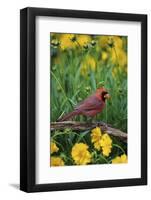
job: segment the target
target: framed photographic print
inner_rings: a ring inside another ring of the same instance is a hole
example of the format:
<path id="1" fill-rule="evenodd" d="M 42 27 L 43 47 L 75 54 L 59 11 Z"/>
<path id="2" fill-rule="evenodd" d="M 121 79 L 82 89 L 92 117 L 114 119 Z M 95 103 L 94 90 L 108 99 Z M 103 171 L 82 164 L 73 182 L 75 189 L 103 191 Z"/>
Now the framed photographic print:
<path id="1" fill-rule="evenodd" d="M 26 8 L 21 10 L 20 15 L 20 128 L 20 189 L 27 192 L 32 192 L 62 190 L 127 186 L 138 185 L 147 185 L 147 16 L 142 14 L 109 13 L 105 12 L 83 11 L 40 8 Z"/>

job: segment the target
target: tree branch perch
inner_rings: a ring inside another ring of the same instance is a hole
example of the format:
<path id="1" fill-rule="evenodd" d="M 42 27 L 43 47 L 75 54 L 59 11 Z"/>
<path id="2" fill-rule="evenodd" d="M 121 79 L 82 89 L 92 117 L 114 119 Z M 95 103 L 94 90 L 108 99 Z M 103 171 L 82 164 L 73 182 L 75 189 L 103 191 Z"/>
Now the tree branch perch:
<path id="1" fill-rule="evenodd" d="M 110 135 L 117 137 L 121 140 L 125 142 L 127 142 L 127 133 L 121 131 L 121 130 L 114 128 L 109 125 L 104 123 L 105 122 L 85 122 L 69 121 L 64 121 L 62 122 L 51 122 L 51 131 L 56 130 L 64 130 L 65 128 L 69 128 L 75 131 L 81 131 L 90 130 L 96 127 L 97 126 L 101 128 L 101 130 L 106 132 Z"/>

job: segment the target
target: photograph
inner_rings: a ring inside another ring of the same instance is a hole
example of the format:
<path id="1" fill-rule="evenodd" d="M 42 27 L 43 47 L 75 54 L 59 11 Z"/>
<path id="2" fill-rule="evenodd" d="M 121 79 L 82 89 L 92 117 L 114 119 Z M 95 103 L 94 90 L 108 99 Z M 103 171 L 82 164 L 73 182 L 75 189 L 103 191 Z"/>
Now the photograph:
<path id="1" fill-rule="evenodd" d="M 95 35 L 75 33 L 68 33 L 50 32 L 50 117 L 50 167 L 73 166 L 103 164 L 124 164 L 128 163 L 128 155 L 127 151 L 128 147 L 127 135 L 128 137 L 127 124 L 128 119 L 127 114 L 127 97 L 128 92 L 127 88 L 128 72 L 128 35 Z"/>

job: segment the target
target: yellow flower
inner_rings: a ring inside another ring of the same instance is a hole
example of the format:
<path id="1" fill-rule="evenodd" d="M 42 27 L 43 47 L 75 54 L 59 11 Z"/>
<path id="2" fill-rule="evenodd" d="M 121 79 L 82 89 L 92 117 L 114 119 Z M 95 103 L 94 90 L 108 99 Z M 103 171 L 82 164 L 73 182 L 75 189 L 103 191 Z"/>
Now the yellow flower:
<path id="1" fill-rule="evenodd" d="M 111 59 L 113 63 L 117 63 L 120 65 L 118 66 L 125 67 L 123 66 L 127 65 L 127 56 L 126 52 L 122 49 L 117 48 L 113 47 L 116 49 L 112 49 L 111 55 Z"/>
<path id="2" fill-rule="evenodd" d="M 73 147 L 71 153 L 73 159 L 77 165 L 84 165 L 88 163 L 90 163 L 91 159 L 91 155 L 89 151 L 88 150 L 88 146 L 86 144 L 82 143 L 76 143 Z"/>
<path id="3" fill-rule="evenodd" d="M 103 51 L 101 57 L 103 61 L 106 61 L 108 58 L 108 53 L 105 51 Z"/>
<path id="4" fill-rule="evenodd" d="M 117 75 L 119 70 L 118 67 L 114 67 L 112 70 L 112 74 L 113 78 L 116 78 L 116 74 Z"/>
<path id="5" fill-rule="evenodd" d="M 51 159 L 50 163 L 51 161 L 50 165 L 51 163 L 51 166 L 64 166 L 64 162 L 60 157 L 56 157 L 52 156 Z"/>
<path id="6" fill-rule="evenodd" d="M 100 150 L 101 146 L 100 147 L 100 142 L 102 134 L 101 129 L 99 127 L 95 127 L 97 128 L 92 129 L 91 138 L 92 143 L 94 143 L 94 147 L 98 150 Z"/>
<path id="7" fill-rule="evenodd" d="M 104 156 L 109 156 L 110 152 L 111 154 L 112 144 L 112 140 L 108 134 L 106 133 L 102 135 L 104 136 L 101 137 L 100 145 L 102 148 L 102 152 Z"/>
<path id="8" fill-rule="evenodd" d="M 112 140 L 108 134 L 107 133 L 103 134 L 102 133 L 100 128 L 98 127 L 96 127 L 96 128 L 92 130 L 91 136 L 91 140 L 94 145 L 94 147 L 98 150 L 102 150 L 102 154 L 105 156 L 109 156 L 110 152 L 111 154 L 112 144 Z"/>
<path id="9" fill-rule="evenodd" d="M 77 41 L 76 40 L 76 35 L 74 34 L 70 34 L 70 40 L 73 42 Z"/>
<path id="10" fill-rule="evenodd" d="M 108 44 L 113 48 L 109 48 L 108 51 L 110 52 L 111 56 L 111 61 L 115 64 L 119 64 L 120 67 L 124 67 L 125 65 L 127 68 L 127 53 L 124 51 L 123 46 L 124 46 L 122 38 L 117 36 L 109 36 L 108 40 Z"/>
<path id="11" fill-rule="evenodd" d="M 88 71 L 86 63 L 83 63 L 81 66 L 81 73 L 83 76 L 87 76 Z"/>
<path id="12" fill-rule="evenodd" d="M 74 34 L 61 34 L 60 39 L 60 46 L 62 50 L 68 49 L 69 47 L 69 49 L 77 47 L 76 46 L 76 44 L 71 40 L 73 35 Z"/>
<path id="13" fill-rule="evenodd" d="M 88 35 L 77 35 L 77 42 L 82 46 L 86 45 L 87 44 L 91 41 L 91 37 Z"/>
<path id="14" fill-rule="evenodd" d="M 91 70 L 95 71 L 96 67 L 96 61 L 95 60 L 92 56 L 88 56 L 86 62 L 88 66 L 88 68 L 89 66 Z"/>
<path id="15" fill-rule="evenodd" d="M 54 142 L 51 142 L 50 148 L 51 146 L 51 153 L 58 152 L 59 148 L 57 146 Z"/>
<path id="16" fill-rule="evenodd" d="M 108 42 L 113 41 L 114 45 L 115 48 L 118 49 L 122 49 L 123 47 L 123 41 L 121 37 L 117 36 L 111 36 L 110 35 L 109 40 Z"/>
<path id="17" fill-rule="evenodd" d="M 99 44 L 102 48 L 106 48 L 108 45 L 109 36 L 99 36 Z"/>
<path id="18" fill-rule="evenodd" d="M 127 156 L 128 155 L 124 154 L 120 156 L 115 157 L 117 158 L 112 159 L 112 163 L 114 164 L 121 163 L 127 163 L 128 161 Z"/>
<path id="19" fill-rule="evenodd" d="M 92 56 L 88 55 L 90 56 L 86 56 L 85 59 L 81 64 L 81 74 L 84 76 L 86 76 L 90 70 L 95 71 L 96 67 L 96 61 L 95 60 Z"/>

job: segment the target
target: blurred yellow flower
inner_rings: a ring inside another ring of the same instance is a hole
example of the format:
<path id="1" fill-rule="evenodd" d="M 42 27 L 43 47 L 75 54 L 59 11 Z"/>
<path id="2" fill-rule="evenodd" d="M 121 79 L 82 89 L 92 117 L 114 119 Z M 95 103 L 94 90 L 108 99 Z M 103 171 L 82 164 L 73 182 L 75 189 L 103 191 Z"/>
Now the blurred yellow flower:
<path id="1" fill-rule="evenodd" d="M 51 166 L 64 166 L 64 162 L 60 157 L 56 157 L 52 156 L 51 159 L 50 163 L 51 161 L 50 165 L 51 163 Z"/>
<path id="2" fill-rule="evenodd" d="M 87 76 L 88 72 L 88 69 L 86 63 L 82 63 L 84 64 L 81 64 L 81 75 L 86 76 Z"/>
<path id="3" fill-rule="evenodd" d="M 112 70 L 112 74 L 113 78 L 116 78 L 117 73 L 118 75 L 118 69 L 119 71 L 118 67 L 114 67 Z"/>
<path id="4" fill-rule="evenodd" d="M 127 55 L 123 49 L 116 48 L 114 47 L 116 49 L 112 49 L 111 55 L 111 59 L 113 63 L 118 63 L 120 67 L 125 67 L 123 66 L 127 65 Z"/>
<path id="5" fill-rule="evenodd" d="M 100 44 L 101 48 L 105 48 L 109 46 L 108 45 L 109 36 L 99 36 L 98 40 L 99 42 L 99 46 Z"/>
<path id="6" fill-rule="evenodd" d="M 95 58 L 89 55 L 87 56 L 86 56 L 84 60 L 81 64 L 81 73 L 83 76 L 87 76 L 87 75 L 90 70 L 95 71 L 96 69 L 96 63 Z"/>
<path id="7" fill-rule="evenodd" d="M 53 142 L 52 141 L 50 145 L 51 153 L 58 152 L 59 148 L 58 149 L 57 145 Z"/>
<path id="8" fill-rule="evenodd" d="M 62 50 L 74 48 L 76 47 L 76 44 L 71 40 L 73 35 L 74 34 L 61 34 L 60 37 L 60 46 Z"/>
<path id="9" fill-rule="evenodd" d="M 102 135 L 104 136 L 101 137 L 100 145 L 102 148 L 102 152 L 104 156 L 109 156 L 110 152 L 111 154 L 112 144 L 112 140 L 108 134 L 106 133 Z"/>
<path id="10" fill-rule="evenodd" d="M 113 41 L 114 47 L 117 49 L 122 49 L 123 47 L 123 41 L 121 37 L 117 36 L 110 36 L 109 39 L 108 43 L 109 42 L 110 44 L 110 41 Z"/>
<path id="11" fill-rule="evenodd" d="M 123 163 L 127 163 L 128 161 L 127 156 L 128 155 L 124 154 L 120 156 L 115 157 L 117 158 L 112 159 L 112 164 Z"/>
<path id="12" fill-rule="evenodd" d="M 108 41 L 109 46 L 113 48 L 109 48 L 108 51 L 110 52 L 111 60 L 112 63 L 117 64 L 122 68 L 126 66 L 127 68 L 127 53 L 124 51 L 123 46 L 124 46 L 122 38 L 118 36 L 109 36 Z"/>
<path id="13" fill-rule="evenodd" d="M 100 147 L 100 142 L 102 135 L 101 129 L 99 127 L 95 127 L 97 128 L 92 129 L 91 134 L 91 142 L 94 143 L 94 147 L 98 150 L 100 150 L 101 146 Z"/>
<path id="14" fill-rule="evenodd" d="M 82 46 L 86 45 L 87 44 L 91 41 L 91 37 L 88 35 L 77 35 L 77 42 Z"/>
<path id="15" fill-rule="evenodd" d="M 101 55 L 101 59 L 104 61 L 106 61 L 108 58 L 108 53 L 105 51 L 103 51 Z"/>
<path id="16" fill-rule="evenodd" d="M 89 151 L 88 150 L 88 146 L 86 144 L 82 143 L 76 143 L 72 148 L 71 154 L 73 159 L 77 165 L 84 165 L 91 162 L 91 155 Z"/>
<path id="17" fill-rule="evenodd" d="M 70 34 L 70 40 L 73 42 L 75 42 L 77 39 L 75 34 Z"/>
<path id="18" fill-rule="evenodd" d="M 92 70 L 95 71 L 96 67 L 96 63 L 95 59 L 91 56 L 87 56 L 86 61 L 87 66 Z"/>

